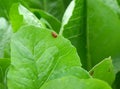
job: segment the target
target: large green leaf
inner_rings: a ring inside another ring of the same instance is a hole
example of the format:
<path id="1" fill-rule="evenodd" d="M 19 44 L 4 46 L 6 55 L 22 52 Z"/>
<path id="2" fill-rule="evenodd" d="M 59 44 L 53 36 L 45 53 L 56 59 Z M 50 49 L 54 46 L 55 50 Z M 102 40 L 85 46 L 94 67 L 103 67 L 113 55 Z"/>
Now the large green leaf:
<path id="1" fill-rule="evenodd" d="M 111 85 L 112 85 L 115 79 L 115 75 L 112 63 L 112 59 L 110 58 L 111 57 L 107 58 L 102 61 L 98 64 L 93 67 L 90 71 L 89 73 L 90 73 L 93 78 L 97 78 L 103 80 L 107 82 Z"/>
<path id="2" fill-rule="evenodd" d="M 10 52 L 9 49 L 10 47 L 9 42 L 10 44 L 10 39 L 12 32 L 11 31 L 11 27 L 8 22 L 7 22 L 5 18 L 1 17 L 0 20 L 0 58 L 9 57 L 10 55 L 9 56 Z"/>
<path id="3" fill-rule="evenodd" d="M 35 15 L 26 8 L 20 4 L 15 4 L 11 7 L 10 12 L 10 19 L 13 29 L 14 33 L 15 32 L 23 25 L 29 24 L 32 25 L 39 27 L 44 27 L 44 26 Z"/>
<path id="4" fill-rule="evenodd" d="M 80 67 L 81 65 L 80 60 L 77 54 L 76 49 L 72 46 L 70 42 L 61 36 L 54 37 L 53 32 L 50 30 L 40 28 L 32 26 L 26 26 L 24 27 L 23 27 L 15 33 L 13 35 L 11 42 L 11 65 L 10 69 L 8 73 L 8 85 L 9 89 L 39 89 L 45 82 L 58 78 L 65 76 L 73 75 L 79 78 L 88 78 L 90 77 L 88 73 L 81 68 Z"/>
<path id="5" fill-rule="evenodd" d="M 64 19 L 64 17 L 63 18 L 63 22 L 62 29 L 61 28 L 62 33 L 66 38 L 70 39 L 73 45 L 75 45 L 78 51 L 81 58 L 81 62 L 83 63 L 83 67 L 89 70 L 93 66 L 99 62 L 103 59 L 109 56 L 111 56 L 113 60 L 113 63 L 117 62 L 116 60 L 120 58 L 119 53 L 120 55 L 120 40 L 119 42 L 120 37 L 119 33 L 120 33 L 120 25 L 119 15 L 118 15 L 120 11 L 119 7 L 117 4 L 116 0 L 88 0 L 86 4 L 86 1 L 84 0 L 74 0 L 75 6 L 69 6 L 68 8 L 69 12 L 66 11 L 65 15 L 63 16 L 69 17 L 69 18 Z M 71 15 L 67 13 L 72 12 L 72 14 L 70 17 L 68 16 Z M 73 7 L 73 9 L 69 9 L 72 7 Z M 64 22 L 68 22 L 66 23 L 64 25 Z"/>
<path id="6" fill-rule="evenodd" d="M 71 76 L 67 77 L 65 77 L 58 79 L 53 80 L 46 83 L 42 86 L 43 87 L 39 89 L 111 89 L 105 82 L 95 79 L 79 79 L 75 77 Z"/>

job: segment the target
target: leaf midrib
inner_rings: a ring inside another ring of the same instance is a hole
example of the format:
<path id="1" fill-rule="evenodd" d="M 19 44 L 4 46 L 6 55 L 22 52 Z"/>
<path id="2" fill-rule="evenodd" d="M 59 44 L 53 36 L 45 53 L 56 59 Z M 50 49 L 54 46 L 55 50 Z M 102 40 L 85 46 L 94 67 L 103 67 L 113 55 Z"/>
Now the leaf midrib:
<path id="1" fill-rule="evenodd" d="M 90 70 L 92 67 L 91 57 L 90 54 L 90 50 L 89 37 L 90 37 L 89 34 L 89 28 L 88 30 L 89 26 L 88 28 L 89 25 L 87 21 L 88 21 L 87 14 L 88 16 L 88 12 L 87 7 L 88 7 L 87 0 L 85 0 L 84 7 L 85 5 L 84 9 L 85 8 L 84 12 L 85 10 L 85 18 L 84 22 L 85 20 L 85 25 L 84 25 L 86 32 L 86 42 L 87 50 L 86 48 L 87 52 L 86 50 L 87 54 L 86 52 L 87 62 L 87 70 Z"/>

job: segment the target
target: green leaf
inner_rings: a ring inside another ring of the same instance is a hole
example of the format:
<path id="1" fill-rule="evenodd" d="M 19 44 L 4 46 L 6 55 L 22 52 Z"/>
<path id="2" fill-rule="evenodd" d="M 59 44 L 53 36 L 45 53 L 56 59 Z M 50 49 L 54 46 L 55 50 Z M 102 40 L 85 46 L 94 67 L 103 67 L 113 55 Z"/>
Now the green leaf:
<path id="1" fill-rule="evenodd" d="M 2 58 L 1 60 L 0 58 L 0 88 L 3 87 L 5 87 L 1 89 L 5 89 L 4 88 L 6 89 L 7 85 L 6 79 L 6 75 L 8 68 L 10 64 L 10 59 L 6 58 Z"/>
<path id="2" fill-rule="evenodd" d="M 79 79 L 75 77 L 71 76 L 67 76 L 69 77 L 65 77 L 58 79 L 53 80 L 46 83 L 42 86 L 43 87 L 39 89 L 55 89 L 53 88 L 58 89 L 111 89 L 110 86 L 107 86 L 109 85 L 104 82 L 96 79 Z"/>
<path id="3" fill-rule="evenodd" d="M 61 24 L 56 18 L 44 11 L 42 10 L 34 9 L 32 10 L 35 15 L 39 18 L 41 18 L 45 19 L 47 23 L 46 23 L 49 27 L 50 28 L 57 32 L 58 33 L 60 29 L 61 25 Z"/>
<path id="4" fill-rule="evenodd" d="M 8 76 L 8 85 L 9 89 L 35 89 L 33 88 L 38 89 L 46 82 L 63 76 L 73 75 L 80 78 L 88 78 L 90 77 L 87 72 L 80 68 L 81 65 L 79 56 L 78 55 L 75 48 L 73 47 L 69 41 L 61 36 L 54 37 L 53 35 L 53 31 L 36 27 L 32 26 L 25 26 L 18 30 L 17 32 L 13 34 L 11 42 L 11 66 L 7 76 Z"/>
<path id="5" fill-rule="evenodd" d="M 26 24 L 33 25 L 34 25 L 38 27 L 44 27 L 44 26 L 35 15 L 23 6 L 20 4 L 15 4 L 11 7 L 10 12 L 10 18 L 13 29 L 14 33 L 15 32 L 23 25 L 28 25 Z"/>
<path id="6" fill-rule="evenodd" d="M 89 73 L 90 73 L 93 78 L 95 78 L 103 80 L 107 82 L 111 85 L 112 85 L 114 80 L 115 80 L 115 76 L 114 69 L 112 64 L 112 60 L 109 56 L 109 58 L 107 58 L 102 61 L 98 64 L 93 67 L 90 71 Z"/>
<path id="7" fill-rule="evenodd" d="M 86 25 L 84 23 L 86 14 L 85 14 L 86 12 L 86 8 L 84 2 L 85 4 L 85 0 L 73 0 L 68 7 L 63 17 L 61 29 L 59 34 L 61 34 L 65 37 L 69 39 L 73 45 L 77 48 L 78 53 L 82 60 L 81 61 L 83 65 L 83 67 L 87 69 L 88 66 L 86 62 L 87 61 L 86 58 L 87 60 L 86 53 L 86 32 L 85 34 Z"/>
<path id="8" fill-rule="evenodd" d="M 5 18 L 1 17 L 0 20 L 0 58 L 9 57 L 10 55 L 9 56 L 10 52 L 10 49 L 9 51 L 10 45 L 9 46 L 10 43 L 10 38 L 12 33 L 11 28 L 11 27 L 8 22 L 7 22 Z M 7 54 L 7 55 L 6 56 L 6 54 Z"/>
<path id="9" fill-rule="evenodd" d="M 116 60 L 120 58 L 119 54 L 120 52 L 120 40 L 119 42 L 120 37 L 119 32 L 120 34 L 120 21 L 119 17 L 120 9 L 115 0 L 88 0 L 87 2 L 84 0 L 74 0 L 75 6 L 71 10 L 72 5 L 68 7 L 68 11 L 70 8 L 70 10 L 68 13 L 66 10 L 65 16 L 69 18 L 63 19 L 61 30 L 62 35 L 69 39 L 76 48 L 81 58 L 81 62 L 82 62 L 84 68 L 89 70 L 103 59 L 109 56 L 111 56 L 113 60 L 113 63 L 117 62 Z M 73 14 L 69 17 L 69 12 L 70 12 Z M 65 20 L 67 23 L 64 24 Z"/>
<path id="10" fill-rule="evenodd" d="M 87 29 L 88 33 L 87 32 L 88 36 L 88 40 L 87 38 L 89 45 L 88 44 L 89 50 L 89 60 L 90 60 L 92 65 L 94 65 L 100 61 L 102 61 L 100 60 L 106 57 L 111 56 L 113 60 L 113 64 L 115 60 L 119 57 L 120 49 L 120 40 L 119 42 L 120 37 L 119 32 L 120 34 L 120 21 L 117 11 L 116 13 L 116 9 L 115 8 L 114 10 L 112 6 L 114 5 L 114 9 L 116 5 L 116 3 L 112 2 L 112 5 L 110 3 L 109 5 L 107 4 L 109 1 L 109 3 L 112 1 L 110 0 L 106 0 L 106 3 L 102 0 L 103 1 L 99 0 L 96 0 L 96 3 L 99 3 L 97 4 L 95 4 L 94 0 L 91 0 L 87 2 L 89 3 L 88 6 L 88 22 L 87 20 L 88 26 L 89 28 Z M 119 7 L 118 10 L 120 10 Z"/>

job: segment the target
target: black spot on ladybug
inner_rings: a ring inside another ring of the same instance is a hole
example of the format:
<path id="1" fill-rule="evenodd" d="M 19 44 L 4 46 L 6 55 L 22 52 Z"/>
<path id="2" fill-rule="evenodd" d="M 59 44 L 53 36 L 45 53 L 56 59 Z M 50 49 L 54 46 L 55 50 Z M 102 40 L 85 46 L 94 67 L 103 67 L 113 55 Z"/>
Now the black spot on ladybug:
<path id="1" fill-rule="evenodd" d="M 91 71 L 89 73 L 92 77 L 94 73 L 94 71 Z"/>
<path id="2" fill-rule="evenodd" d="M 55 38 L 57 38 L 57 34 L 54 32 L 52 32 L 52 36 Z"/>

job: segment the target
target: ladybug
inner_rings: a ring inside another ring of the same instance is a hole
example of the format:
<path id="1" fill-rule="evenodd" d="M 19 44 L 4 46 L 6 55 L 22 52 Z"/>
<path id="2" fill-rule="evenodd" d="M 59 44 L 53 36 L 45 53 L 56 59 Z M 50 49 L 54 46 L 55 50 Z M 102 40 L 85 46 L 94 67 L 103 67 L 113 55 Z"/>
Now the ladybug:
<path id="1" fill-rule="evenodd" d="M 57 38 L 57 34 L 54 32 L 52 32 L 52 36 L 55 38 Z"/>

